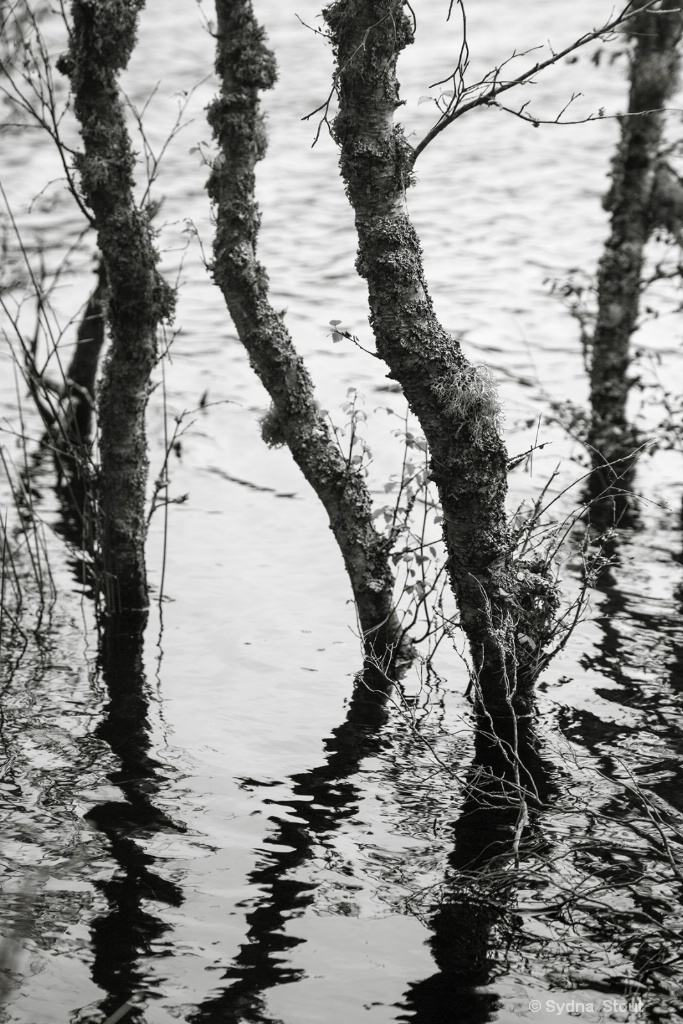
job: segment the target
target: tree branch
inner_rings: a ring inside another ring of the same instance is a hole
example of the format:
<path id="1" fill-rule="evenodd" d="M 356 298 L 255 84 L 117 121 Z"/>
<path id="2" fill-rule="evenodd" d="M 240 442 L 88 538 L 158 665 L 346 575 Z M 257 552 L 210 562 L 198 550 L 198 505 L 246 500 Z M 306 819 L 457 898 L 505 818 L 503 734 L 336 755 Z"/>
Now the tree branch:
<path id="1" fill-rule="evenodd" d="M 495 81 L 492 86 L 467 103 L 460 105 L 461 96 L 455 96 L 449 108 L 414 149 L 413 162 L 436 137 L 447 127 L 472 109 L 483 106 L 493 105 L 499 95 L 519 85 L 529 82 L 540 72 L 556 64 L 574 51 L 614 30 L 636 16 L 655 7 L 656 0 L 649 0 L 636 8 L 633 7 L 633 0 L 629 2 L 619 15 L 598 29 L 588 32 L 560 51 L 552 53 L 551 57 L 534 65 L 515 78 L 501 83 Z M 483 81 L 465 91 L 473 91 L 484 85 Z"/>

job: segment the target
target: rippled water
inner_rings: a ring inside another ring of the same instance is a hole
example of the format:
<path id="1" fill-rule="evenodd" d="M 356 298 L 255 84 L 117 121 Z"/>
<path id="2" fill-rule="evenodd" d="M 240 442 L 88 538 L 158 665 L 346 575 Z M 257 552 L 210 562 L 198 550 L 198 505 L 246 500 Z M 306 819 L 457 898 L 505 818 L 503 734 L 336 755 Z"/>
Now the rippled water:
<path id="1" fill-rule="evenodd" d="M 285 452 L 265 449 L 256 422 L 268 406 L 202 262 L 212 243 L 201 148 L 210 138 L 202 110 L 214 93 L 211 36 L 201 24 L 211 5 L 149 2 L 125 87 L 132 104 L 144 105 L 148 143 L 158 152 L 186 98 L 182 130 L 169 146 L 152 193 L 165 199 L 159 218 L 164 270 L 181 281 L 177 328 L 165 374 L 166 419 L 184 415 L 181 457 L 172 459 L 172 494 L 189 498 L 170 509 L 162 611 L 148 627 L 145 651 L 127 650 L 127 660 L 99 665 L 89 603 L 72 581 L 62 543 L 50 530 L 59 518 L 48 466 L 34 473 L 34 501 L 46 526 L 32 557 L 41 567 L 45 601 L 31 594 L 32 569 L 24 538 L 13 533 L 17 572 L 25 575 L 28 620 L 44 607 L 39 629 L 6 653 L 0 735 L 12 765 L 2 782 L 2 918 L 14 928 L 16 971 L 4 1019 L 14 1024 L 105 1021 L 133 992 L 140 1000 L 126 1020 L 211 1022 L 498 1021 L 557 1019 L 547 1000 L 601 1003 L 643 990 L 646 1006 L 638 1019 L 679 1019 L 680 881 L 667 858 L 680 856 L 654 837 L 650 813 L 680 822 L 681 688 L 680 458 L 668 452 L 642 464 L 638 486 L 648 497 L 639 526 L 619 538 L 615 564 L 593 594 L 591 614 L 541 684 L 542 776 L 548 799 L 532 814 L 517 871 L 463 875 L 463 865 L 484 840 L 456 827 L 473 750 L 461 659 L 443 648 L 437 676 L 407 679 L 405 703 L 352 688 L 360 657 L 349 590 L 325 517 Z M 513 501 L 532 497 L 560 462 L 554 494 L 578 476 L 578 449 L 544 416 L 550 399 L 584 401 L 586 386 L 577 328 L 546 283 L 574 268 L 593 273 L 607 226 L 600 202 L 618 129 L 616 120 L 538 129 L 494 109 L 464 118 L 423 153 L 409 207 L 423 240 L 429 282 L 441 320 L 500 378 L 512 454 L 547 440 L 530 473 L 513 474 Z M 314 150 L 315 121 L 300 120 L 327 96 L 332 60 L 321 39 L 300 24 L 319 25 L 313 0 L 292 4 L 258 3 L 280 63 L 280 83 L 268 100 L 270 151 L 257 176 L 264 216 L 261 249 L 274 296 L 315 376 L 321 402 L 335 414 L 350 385 L 364 394 L 367 409 L 401 404 L 369 357 L 328 337 L 331 318 L 367 340 L 366 289 L 355 273 L 353 221 L 336 169 L 337 151 L 324 132 Z M 2 181 L 28 248 L 54 266 L 81 229 L 50 146 L 35 132 L 5 133 Z M 481 0 L 468 12 L 472 75 L 549 38 L 556 50 L 610 13 L 610 3 Z M 417 3 L 418 41 L 402 59 L 403 123 L 418 138 L 431 123 L 433 107 L 418 100 L 447 72 L 460 44 L 457 19 L 445 29 L 446 3 Z M 574 117 L 624 107 L 623 65 L 590 61 L 595 49 L 525 91 L 539 116 L 553 117 L 575 91 Z M 0 423 L 6 455 L 21 465 L 15 438 L 21 396 L 29 436 L 40 432 L 13 377 L 6 340 L 0 346 Z M 53 298 L 56 320 L 73 322 L 92 285 L 93 240 L 87 240 Z M 381 414 L 369 428 L 375 459 L 370 480 L 379 497 L 402 457 Z M 682 381 L 678 324 L 669 316 L 643 331 L 643 343 L 667 357 L 666 379 Z M 159 387 L 149 408 L 153 474 L 164 457 L 164 401 Z M 158 514 L 149 540 L 152 584 L 161 587 L 164 527 Z M 56 20 L 43 26 L 53 51 L 64 46 Z M 569 594 L 576 590 L 577 554 L 564 570 Z M 565 515 L 581 497 L 575 490 L 558 503 Z"/>

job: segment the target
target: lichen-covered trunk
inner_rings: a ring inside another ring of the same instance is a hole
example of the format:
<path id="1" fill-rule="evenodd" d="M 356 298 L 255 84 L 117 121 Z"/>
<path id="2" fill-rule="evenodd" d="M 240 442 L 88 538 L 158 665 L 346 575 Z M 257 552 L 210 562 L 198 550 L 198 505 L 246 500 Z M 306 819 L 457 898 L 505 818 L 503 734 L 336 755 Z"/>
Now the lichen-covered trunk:
<path id="1" fill-rule="evenodd" d="M 272 406 L 261 427 L 265 441 L 272 445 L 286 444 L 304 475 L 324 505 L 348 572 L 367 652 L 383 661 L 403 643 L 402 630 L 392 602 L 393 578 L 389 561 L 389 542 L 374 528 L 370 496 L 362 475 L 344 459 L 315 400 L 310 376 L 296 351 L 282 317 L 270 304 L 268 278 L 256 255 L 260 217 L 254 194 L 254 167 L 266 152 L 267 138 L 259 101 L 260 91 L 272 87 L 276 79 L 275 57 L 265 44 L 265 34 L 254 18 L 251 0 L 216 0 L 217 26 L 217 71 L 221 81 L 221 94 L 209 107 L 208 118 L 220 147 L 207 187 L 216 209 L 213 275 L 225 298 L 232 319 L 252 365 L 272 400 Z"/>
<path id="2" fill-rule="evenodd" d="M 641 294 L 645 245 L 654 229 L 669 226 L 671 186 L 674 180 L 661 159 L 660 150 L 665 115 L 662 109 L 677 87 L 679 76 L 678 46 L 683 26 L 683 14 L 678 0 L 665 0 L 657 9 L 639 13 L 630 24 L 630 33 L 635 42 L 631 61 L 629 112 L 621 121 L 621 138 L 613 165 L 611 189 L 604 202 L 611 215 L 611 230 L 598 271 L 598 308 L 590 361 L 591 424 L 589 434 L 592 456 L 591 496 L 596 500 L 596 515 L 604 504 L 613 508 L 616 499 L 618 513 L 623 507 L 623 491 L 629 486 L 633 453 L 638 444 L 636 433 L 627 420 L 627 403 L 630 387 L 631 339 L 637 327 Z"/>
<path id="3" fill-rule="evenodd" d="M 419 240 L 407 214 L 405 192 L 412 179 L 413 152 L 393 114 L 400 104 L 395 70 L 398 52 L 412 40 L 412 20 L 407 17 L 403 0 L 338 0 L 323 11 L 335 49 L 340 108 L 333 130 L 341 149 L 341 170 L 355 215 L 359 243 L 357 268 L 368 284 L 371 319 L 379 355 L 385 360 L 421 424 L 431 452 L 431 474 L 437 485 L 443 510 L 450 579 L 460 611 L 461 624 L 470 642 L 478 703 L 495 722 L 499 736 L 504 722 L 507 742 L 514 743 L 514 712 L 527 710 L 557 605 L 554 585 L 544 564 L 518 563 L 513 558 L 506 514 L 507 453 L 499 432 L 499 411 L 495 388 L 486 370 L 469 364 L 455 339 L 438 323 L 427 289 Z"/>
<path id="4" fill-rule="evenodd" d="M 91 210 L 107 281 L 107 317 L 111 341 L 97 400 L 101 460 L 98 493 L 104 595 L 108 611 L 146 607 L 148 600 L 144 552 L 146 528 L 145 506 L 148 463 L 145 421 L 151 374 L 157 358 L 156 337 L 158 325 L 172 314 L 173 294 L 157 273 L 158 258 L 147 213 L 136 207 L 133 194 L 134 153 L 128 135 L 117 75 L 126 67 L 135 43 L 138 13 L 144 5 L 143 0 L 73 0 L 69 52 L 57 65 L 70 77 L 84 149 L 76 158 L 83 198 Z"/>

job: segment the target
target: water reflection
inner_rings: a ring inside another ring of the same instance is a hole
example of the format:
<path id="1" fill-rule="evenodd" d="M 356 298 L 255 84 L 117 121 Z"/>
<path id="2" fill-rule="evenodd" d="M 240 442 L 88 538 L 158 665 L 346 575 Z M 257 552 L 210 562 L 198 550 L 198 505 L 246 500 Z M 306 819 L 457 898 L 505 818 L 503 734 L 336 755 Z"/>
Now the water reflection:
<path id="1" fill-rule="evenodd" d="M 106 994 L 96 1009 L 87 1006 L 78 1020 L 93 1020 L 93 1011 L 106 1020 L 132 998 L 145 996 L 146 974 L 140 959 L 152 955 L 153 946 L 169 928 L 152 908 L 158 904 L 177 907 L 184 901 L 181 888 L 158 872 L 154 857 L 145 851 L 145 844 L 160 833 L 183 833 L 187 830 L 157 805 L 168 780 L 167 770 L 151 753 L 150 693 L 144 670 L 144 638 L 148 615 L 147 610 L 107 614 L 97 608 L 99 643 L 98 668 L 108 699 L 93 735 L 106 743 L 119 762 L 105 778 L 120 791 L 121 797 L 96 804 L 86 813 L 86 821 L 106 837 L 116 869 L 111 878 L 92 882 L 106 900 L 108 910 L 91 921 L 92 958 L 91 977 Z M 61 512 L 55 528 L 72 548 L 71 568 L 75 579 L 96 599 L 99 588 L 93 576 L 93 536 L 88 524 L 93 513 L 86 466 L 77 457 L 68 463 L 56 486 Z M 89 421 L 86 408 L 77 444 L 87 448 Z M 143 1006 L 131 1004 L 125 1021 L 143 1021 Z"/>
<path id="2" fill-rule="evenodd" d="M 517 891 L 529 883 L 524 870 L 528 857 L 547 847 L 535 813 L 546 804 L 555 790 L 552 778 L 555 770 L 539 753 L 539 741 L 531 718 L 519 721 L 517 762 L 490 741 L 488 721 L 480 720 L 476 728 L 475 757 L 469 772 L 462 813 L 454 825 L 454 847 L 439 904 L 429 921 L 433 934 L 429 944 L 439 972 L 410 986 L 401 1006 L 405 1012 L 397 1019 L 418 1024 L 480 1024 L 493 1020 L 502 1003 L 496 992 L 485 988 L 506 970 L 511 947 L 519 945 L 521 920 L 515 912 Z"/>
<path id="3" fill-rule="evenodd" d="M 269 819 L 276 828 L 265 841 L 269 848 L 249 877 L 250 884 L 258 893 L 247 916 L 247 940 L 223 977 L 227 984 L 220 994 L 204 1002 L 189 1019 L 194 1024 L 227 1024 L 241 1022 L 252 1024 L 276 1024 L 265 1007 L 266 992 L 276 986 L 297 981 L 304 972 L 287 966 L 284 955 L 303 940 L 284 934 L 285 923 L 304 911 L 315 899 L 316 885 L 298 881 L 290 877 L 293 871 L 312 859 L 316 846 L 328 843 L 331 835 L 357 813 L 359 791 L 350 778 L 359 771 L 362 761 L 379 753 L 390 742 L 381 735 L 389 716 L 386 698 L 392 685 L 385 677 L 369 666 L 356 680 L 346 719 L 325 743 L 327 754 L 325 763 L 309 771 L 290 776 L 288 783 L 293 795 L 285 801 L 265 801 L 286 810 L 288 816 L 275 814 Z M 243 780 L 246 788 L 261 785 L 253 780 Z"/>
<path id="4" fill-rule="evenodd" d="M 109 910 L 92 922 L 91 930 L 94 955 L 91 979 L 108 994 L 99 1005 L 105 1018 L 115 1012 L 127 1000 L 144 992 L 146 983 L 145 972 L 138 962 L 142 956 L 149 956 L 153 945 L 169 928 L 150 908 L 150 903 L 178 907 L 183 901 L 182 889 L 158 873 L 154 857 L 144 852 L 144 843 L 159 832 L 178 833 L 186 830 L 154 804 L 167 780 L 164 768 L 150 753 L 149 700 L 143 666 L 143 642 L 147 612 L 131 612 L 101 619 L 101 672 L 110 699 L 95 735 L 106 741 L 119 760 L 119 767 L 107 777 L 119 788 L 124 799 L 99 803 L 88 812 L 87 819 L 107 837 L 118 870 L 109 881 L 95 883 L 107 900 Z M 126 1021 L 143 1020 L 141 1007 L 133 1006 L 126 1017 Z"/>
<path id="5" fill-rule="evenodd" d="M 584 656 L 584 666 L 599 672 L 610 685 L 595 688 L 596 696 L 614 708 L 614 714 L 598 714 L 586 708 L 565 709 L 559 724 L 576 749 L 588 751 L 592 760 L 585 765 L 597 778 L 586 831 L 589 837 L 576 844 L 569 857 L 599 895 L 591 912 L 581 919 L 585 939 L 623 956 L 621 992 L 646 991 L 653 1013 L 670 1013 L 672 993 L 681 994 L 675 980 L 683 953 L 683 826 L 681 793 L 683 741 L 681 725 L 681 670 L 682 652 L 680 620 L 671 615 L 668 595 L 656 591 L 649 598 L 644 578 L 631 578 L 642 541 L 637 531 L 626 531 L 612 547 L 613 566 L 597 580 L 596 589 L 602 596 L 599 618 L 600 637 L 593 654 Z M 665 551 L 666 581 L 671 581 L 671 562 L 678 558 Z M 661 577 L 661 566 L 655 561 L 653 572 Z"/>

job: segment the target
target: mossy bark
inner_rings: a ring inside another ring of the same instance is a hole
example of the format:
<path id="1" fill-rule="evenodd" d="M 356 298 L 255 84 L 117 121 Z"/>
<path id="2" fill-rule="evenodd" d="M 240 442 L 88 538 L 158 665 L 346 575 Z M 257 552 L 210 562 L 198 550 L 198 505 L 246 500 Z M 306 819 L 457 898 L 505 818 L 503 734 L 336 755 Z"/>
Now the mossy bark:
<path id="1" fill-rule="evenodd" d="M 106 606 L 111 611 L 146 607 L 148 600 L 144 552 L 146 528 L 145 506 L 148 465 L 145 418 L 152 371 L 157 359 L 156 334 L 160 322 L 172 315 L 174 294 L 157 272 L 158 255 L 153 242 L 153 234 L 146 211 L 136 208 L 133 192 L 134 153 L 127 130 L 117 77 L 126 66 L 135 45 L 138 15 L 144 0 L 73 0 L 71 7 L 72 22 L 68 54 L 58 64 L 71 80 L 75 113 L 80 125 L 84 151 L 75 158 L 84 201 L 91 208 L 107 282 L 106 310 L 111 342 L 97 398 L 101 464 L 98 494 L 101 520 L 100 533 Z"/>
<path id="2" fill-rule="evenodd" d="M 631 60 L 629 114 L 621 120 L 621 140 L 613 163 L 612 184 L 604 203 L 611 215 L 610 235 L 598 270 L 598 309 L 590 362 L 591 424 L 589 434 L 593 463 L 590 492 L 597 505 L 595 514 L 599 516 L 601 504 L 621 510 L 624 489 L 630 482 L 633 453 L 638 444 L 637 434 L 627 420 L 627 402 L 630 389 L 631 339 L 637 327 L 641 294 L 645 245 L 654 230 L 661 227 L 673 230 L 674 221 L 681 222 L 680 184 L 662 161 L 660 151 L 665 116 L 663 109 L 679 82 L 679 43 L 683 26 L 683 17 L 678 0 L 665 0 L 657 9 L 640 12 L 630 23 L 630 34 L 635 41 Z"/>
<path id="3" fill-rule="evenodd" d="M 374 528 L 370 496 L 363 477 L 343 457 L 314 398 L 312 382 L 301 357 L 297 353 L 282 316 L 270 304 L 268 278 L 256 255 L 260 218 L 255 198 L 255 165 L 266 154 L 267 138 L 259 101 L 260 91 L 273 87 L 277 75 L 274 55 L 266 46 L 264 32 L 254 18 L 251 0 L 217 0 L 217 69 L 222 91 L 209 107 L 208 118 L 221 150 L 206 187 L 217 208 L 213 272 L 251 364 L 272 399 L 272 406 L 262 425 L 263 438 L 271 445 L 286 444 L 305 477 L 323 503 L 348 573 L 367 652 L 382 660 L 403 645 L 402 630 L 392 602 L 393 578 L 389 561 L 389 542 Z"/>
<path id="4" fill-rule="evenodd" d="M 412 182 L 413 152 L 393 115 L 400 103 L 395 61 L 402 48 L 412 42 L 413 30 L 402 0 L 338 0 L 323 11 L 335 49 L 340 108 L 333 130 L 341 151 L 341 168 L 355 216 L 359 242 L 357 268 L 368 284 L 371 319 L 378 351 L 401 386 L 430 446 L 432 476 L 438 487 L 443 513 L 450 579 L 458 604 L 462 626 L 470 642 L 479 705 L 495 721 L 495 732 L 514 743 L 514 714 L 529 709 L 535 679 L 544 662 L 543 651 L 550 637 L 557 601 L 556 589 L 545 564 L 515 562 L 505 508 L 508 456 L 498 429 L 499 412 L 495 390 L 486 372 L 468 363 L 457 341 L 438 322 L 428 293 L 419 240 L 407 214 L 405 191 Z"/>

